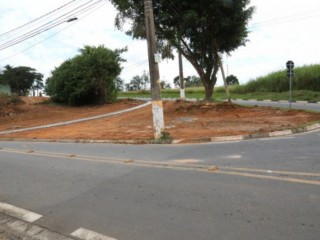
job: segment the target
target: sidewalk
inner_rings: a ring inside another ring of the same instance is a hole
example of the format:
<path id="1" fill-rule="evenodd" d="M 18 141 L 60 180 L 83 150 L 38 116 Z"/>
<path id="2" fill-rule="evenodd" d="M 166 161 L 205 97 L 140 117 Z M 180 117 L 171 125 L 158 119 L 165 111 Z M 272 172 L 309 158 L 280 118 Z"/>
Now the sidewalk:
<path id="1" fill-rule="evenodd" d="M 32 223 L 21 220 L 15 217 L 10 216 L 0 212 L 0 240 L 74 240 L 76 239 L 70 236 L 66 236 L 42 227 Z"/>
<path id="2" fill-rule="evenodd" d="M 15 236 L 12 235 L 12 234 L 5 232 L 4 232 L 0 230 L 0 240 L 22 240 L 22 238 Z"/>

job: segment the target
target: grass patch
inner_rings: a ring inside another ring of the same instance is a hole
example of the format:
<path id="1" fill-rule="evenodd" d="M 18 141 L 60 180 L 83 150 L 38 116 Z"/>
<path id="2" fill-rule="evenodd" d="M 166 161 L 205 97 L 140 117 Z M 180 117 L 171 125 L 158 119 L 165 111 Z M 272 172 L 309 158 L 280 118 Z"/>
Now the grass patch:
<path id="1" fill-rule="evenodd" d="M 289 91 L 283 92 L 262 92 L 242 93 L 238 93 L 234 91 L 230 88 L 231 99 L 242 99 L 247 100 L 251 99 L 262 100 L 266 100 L 266 99 L 274 101 L 285 100 L 289 99 Z M 320 102 L 320 92 L 307 90 L 293 90 L 292 93 L 292 101 L 309 101 Z M 204 89 L 195 89 L 186 89 L 185 94 L 187 99 L 193 99 L 202 100 L 204 97 Z M 142 93 L 138 91 L 133 92 L 123 92 L 119 94 L 119 97 L 130 98 L 150 98 L 152 94 L 148 93 Z M 170 91 L 166 90 L 161 93 L 161 98 L 174 98 L 178 99 L 180 97 L 180 93 L 179 89 L 171 89 Z M 226 95 L 223 88 L 219 87 L 214 91 L 213 96 L 214 100 L 220 101 L 226 99 Z M 223 89 L 223 91 L 220 90 Z"/>

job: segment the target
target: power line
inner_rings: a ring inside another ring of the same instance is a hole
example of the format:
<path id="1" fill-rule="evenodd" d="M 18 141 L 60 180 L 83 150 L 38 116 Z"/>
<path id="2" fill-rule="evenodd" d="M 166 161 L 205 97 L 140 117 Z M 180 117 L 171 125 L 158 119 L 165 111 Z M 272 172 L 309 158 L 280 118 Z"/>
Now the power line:
<path id="1" fill-rule="evenodd" d="M 316 9 L 318 10 L 313 10 L 297 13 L 290 15 L 283 16 L 271 19 L 269 19 L 258 22 L 253 23 L 253 25 L 257 25 L 264 24 L 271 22 L 277 21 L 280 20 L 280 21 L 284 19 L 295 17 L 300 17 L 302 15 L 311 14 L 309 13 L 319 12 L 320 9 Z"/>
<path id="2" fill-rule="evenodd" d="M 58 18 L 63 14 L 67 13 L 68 9 L 73 9 L 78 6 L 79 6 L 80 2 L 84 1 L 85 0 L 80 0 L 76 2 L 72 2 L 72 4 L 65 6 L 62 9 L 60 6 L 59 10 L 53 11 L 47 14 L 43 15 L 43 17 L 35 18 L 38 20 L 33 20 L 19 27 L 14 31 L 10 31 L 10 33 L 2 36 L 2 40 L 0 37 L 0 42 L 7 42 L 11 40 L 24 34 L 26 34 L 31 31 L 42 26 L 43 24 L 51 22 Z M 92 1 L 94 0 L 89 0 Z"/>
<path id="3" fill-rule="evenodd" d="M 80 15 L 79 20 L 69 25 L 58 31 L 46 38 L 24 49 L 11 55 L 6 57 L 2 59 L 0 59 L 0 63 L 1 62 L 5 60 L 9 59 L 15 56 L 32 48 L 49 39 L 54 37 L 54 36 L 67 29 L 71 27 L 71 26 L 84 19 L 97 10 L 101 7 L 105 5 L 108 2 L 103 2 L 102 4 L 94 6 L 94 8 L 89 12 L 85 15 L 81 17 Z"/>
<path id="4" fill-rule="evenodd" d="M 8 41 L 2 44 L 0 44 L 0 50 L 2 50 L 10 47 L 22 42 L 42 33 L 51 29 L 63 23 L 69 21 L 67 20 L 71 18 L 78 14 L 89 11 L 93 7 L 101 2 L 102 0 L 95 1 L 91 0 L 75 8 L 68 12 L 61 15 L 53 20 L 50 21 L 32 30 Z"/>
<path id="5" fill-rule="evenodd" d="M 69 5 L 73 3 L 78 0 L 73 0 L 69 2 L 49 12 L 35 19 L 30 21 L 30 22 L 24 24 L 13 29 L 8 31 L 1 34 L 0 33 L 0 37 L 4 37 L 3 36 L 11 33 L 22 28 L 35 22 L 43 18 L 48 16 L 53 13 L 60 10 Z"/>
<path id="6" fill-rule="evenodd" d="M 12 43 L 10 42 L 19 41 L 19 39 L 27 37 L 27 36 L 37 32 L 38 31 L 42 32 L 41 31 L 41 29 L 51 28 L 49 27 L 55 25 L 58 23 L 61 24 L 62 22 L 66 21 L 75 14 L 77 14 L 76 10 L 82 7 L 83 7 L 92 1 L 92 0 L 88 2 L 66 13 L 65 13 L 54 19 L 28 32 L 18 36 L 18 37 L 11 39 L 8 41 L 0 45 L 0 47 L 3 47 L 8 44 L 10 45 Z M 59 21 L 63 21 L 60 23 L 59 22 Z M 59 20 L 62 19 L 64 20 Z M 69 17 L 68 15 L 69 13 Z"/>
<path id="7" fill-rule="evenodd" d="M 122 71 L 122 73 L 126 73 L 134 70 L 146 64 L 147 62 L 148 64 L 148 59 L 143 59 L 145 60 L 142 60 L 138 62 L 132 64 L 126 67 L 126 70 Z"/>
<path id="8" fill-rule="evenodd" d="M 290 15 L 283 16 L 258 22 L 253 23 L 249 26 L 250 28 L 272 26 L 287 23 L 291 22 L 300 21 L 312 18 L 318 17 L 320 16 L 319 9 L 316 10 L 306 11 L 305 12 L 297 13 Z"/>

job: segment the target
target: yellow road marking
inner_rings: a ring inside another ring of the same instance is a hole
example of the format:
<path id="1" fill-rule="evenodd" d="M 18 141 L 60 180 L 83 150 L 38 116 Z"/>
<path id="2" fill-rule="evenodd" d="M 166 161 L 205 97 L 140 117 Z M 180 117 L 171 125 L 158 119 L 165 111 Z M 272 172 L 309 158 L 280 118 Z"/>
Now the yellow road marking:
<path id="1" fill-rule="evenodd" d="M 320 177 L 320 173 L 315 173 L 297 172 L 285 171 L 269 170 L 257 169 L 249 168 L 245 168 L 227 167 L 220 167 L 220 169 L 232 170 L 239 171 L 259 172 L 264 173 L 269 173 L 280 174 L 291 175 L 308 176 Z"/>
<path id="2" fill-rule="evenodd" d="M 187 165 L 164 162 L 151 161 L 139 160 L 116 158 L 86 156 L 73 154 L 67 154 L 47 152 L 28 151 L 24 150 L 8 149 L 4 148 L 0 150 L 0 151 L 4 152 L 21 154 L 28 155 L 32 155 L 65 159 L 72 160 L 78 160 L 91 162 L 110 163 L 128 165 L 138 166 L 143 167 L 162 168 L 180 170 L 197 171 L 209 173 L 213 173 L 238 176 L 254 178 L 273 180 L 296 183 L 314 185 L 320 185 L 320 181 L 314 180 L 299 179 L 287 177 L 277 176 L 263 175 L 248 173 L 246 172 L 252 172 L 268 174 L 281 174 L 301 176 L 312 177 L 319 177 L 320 173 L 295 172 L 285 171 L 279 171 L 258 169 L 246 168 L 224 167 L 211 166 L 199 165 L 193 165 L 187 164 Z"/>
<path id="3" fill-rule="evenodd" d="M 214 172 L 220 174 L 233 175 L 247 177 L 265 179 L 274 180 L 288 182 L 299 183 L 313 185 L 319 185 L 320 187 L 320 181 L 308 180 L 291 178 L 283 177 L 271 176 L 261 175 L 246 173 L 223 171 L 218 171 Z"/>

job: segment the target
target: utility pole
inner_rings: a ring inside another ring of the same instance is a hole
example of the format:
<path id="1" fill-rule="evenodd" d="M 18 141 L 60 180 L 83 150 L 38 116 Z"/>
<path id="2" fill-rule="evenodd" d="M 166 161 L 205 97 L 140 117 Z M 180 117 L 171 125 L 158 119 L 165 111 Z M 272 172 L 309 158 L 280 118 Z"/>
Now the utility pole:
<path id="1" fill-rule="evenodd" d="M 228 102 L 231 103 L 230 94 L 228 87 L 228 85 L 226 79 L 224 70 L 222 60 L 221 61 L 222 57 L 222 54 L 218 54 L 218 59 L 222 75 L 223 80 L 226 93 L 227 94 Z"/>
<path id="2" fill-rule="evenodd" d="M 185 89 L 183 70 L 182 55 L 180 51 L 178 49 L 178 53 L 179 67 L 179 72 L 180 88 L 180 99 L 185 99 Z"/>
<path id="3" fill-rule="evenodd" d="M 161 138 L 164 127 L 164 123 L 163 106 L 161 98 L 161 94 L 160 77 L 158 63 L 155 58 L 157 50 L 156 49 L 156 44 L 155 31 L 153 9 L 152 0 L 144 0 L 145 22 L 147 38 L 148 51 L 149 67 L 151 87 L 151 94 L 152 108 L 154 131 L 154 138 L 157 139 Z"/>

